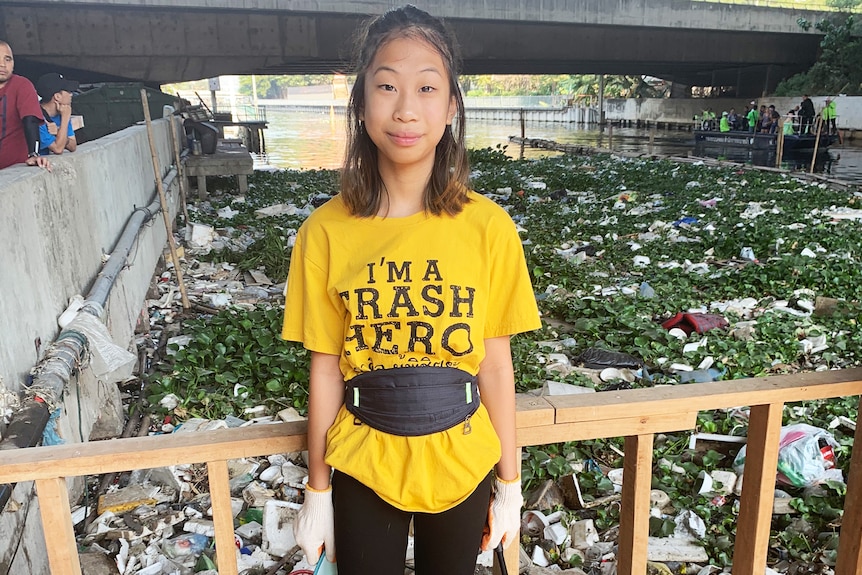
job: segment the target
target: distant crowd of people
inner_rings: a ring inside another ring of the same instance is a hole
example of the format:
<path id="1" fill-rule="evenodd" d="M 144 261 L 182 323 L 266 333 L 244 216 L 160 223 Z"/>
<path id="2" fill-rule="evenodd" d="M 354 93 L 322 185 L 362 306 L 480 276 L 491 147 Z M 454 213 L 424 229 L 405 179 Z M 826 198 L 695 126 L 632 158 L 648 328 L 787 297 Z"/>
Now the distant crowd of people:
<path id="1" fill-rule="evenodd" d="M 721 132 L 741 131 L 753 133 L 776 134 L 780 127 L 785 135 L 800 134 L 814 134 L 817 130 L 816 114 L 814 105 L 809 96 L 805 95 L 800 103 L 785 114 L 783 123 L 781 122 L 782 116 L 776 109 L 775 105 L 768 105 L 763 104 L 758 107 L 756 101 L 751 101 L 745 108 L 742 114 L 738 114 L 733 107 L 728 111 L 723 111 L 721 117 L 717 117 L 712 108 L 707 108 L 700 117 L 702 130 L 717 130 Z M 820 115 L 820 129 L 823 134 L 837 134 L 837 117 L 835 100 L 828 96 Z"/>
<path id="2" fill-rule="evenodd" d="M 0 40 L 0 169 L 19 164 L 41 167 L 50 170 L 48 155 L 75 151 L 77 145 L 74 130 L 71 124 L 72 95 L 79 87 L 78 82 L 66 79 L 59 73 L 47 73 L 38 78 L 35 85 L 25 77 L 14 74 L 14 58 L 11 46 L 7 42 Z"/>

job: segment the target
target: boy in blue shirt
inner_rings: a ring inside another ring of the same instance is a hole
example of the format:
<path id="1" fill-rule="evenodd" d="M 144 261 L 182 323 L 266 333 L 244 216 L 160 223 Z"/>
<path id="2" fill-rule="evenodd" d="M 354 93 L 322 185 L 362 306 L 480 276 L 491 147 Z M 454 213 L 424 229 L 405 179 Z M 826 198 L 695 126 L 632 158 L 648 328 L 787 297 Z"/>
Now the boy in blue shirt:
<path id="1" fill-rule="evenodd" d="M 78 89 L 78 82 L 69 80 L 57 73 L 48 73 L 40 77 L 35 84 L 36 90 L 40 97 L 42 110 L 46 121 L 40 128 L 40 154 L 45 155 L 52 154 L 61 154 L 65 151 L 74 152 L 77 145 L 74 132 L 70 122 L 72 93 Z"/>

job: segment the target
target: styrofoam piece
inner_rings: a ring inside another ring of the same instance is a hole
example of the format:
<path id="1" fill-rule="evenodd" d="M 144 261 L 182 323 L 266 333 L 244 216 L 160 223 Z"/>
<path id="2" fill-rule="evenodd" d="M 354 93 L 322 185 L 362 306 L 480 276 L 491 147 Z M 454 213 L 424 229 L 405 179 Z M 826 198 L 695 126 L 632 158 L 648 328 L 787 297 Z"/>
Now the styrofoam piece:
<path id="1" fill-rule="evenodd" d="M 683 342 L 688 336 L 684 330 L 675 327 L 668 330 L 668 334 L 677 339 Z"/>
<path id="2" fill-rule="evenodd" d="M 562 545 L 568 538 L 568 531 L 562 523 L 556 522 L 545 528 L 543 532 L 544 538 L 552 541 L 557 545 Z"/>
<path id="3" fill-rule="evenodd" d="M 277 482 L 280 483 L 283 479 L 281 468 L 280 466 L 269 466 L 260 473 L 258 479 L 270 485 L 272 485 Z"/>
<path id="4" fill-rule="evenodd" d="M 299 484 L 303 483 L 308 474 L 307 470 L 288 461 L 281 466 L 281 472 L 285 482 L 288 483 Z"/>
<path id="5" fill-rule="evenodd" d="M 668 506 L 671 502 L 670 498 L 668 494 L 661 490 L 654 489 L 650 491 L 650 506 L 653 508 L 662 509 Z"/>
<path id="6" fill-rule="evenodd" d="M 697 479 L 695 482 L 696 489 L 696 493 L 703 495 L 713 493 L 713 480 L 710 474 L 705 471 L 701 470 L 698 475 Z"/>
<path id="7" fill-rule="evenodd" d="M 522 516 L 521 524 L 523 531 L 533 536 L 543 533 L 544 531 L 550 524 L 546 516 L 541 511 L 535 510 L 527 510 Z"/>
<path id="8" fill-rule="evenodd" d="M 569 532 L 572 540 L 571 547 L 578 549 L 587 549 L 599 541 L 599 536 L 597 532 L 592 519 L 577 521 L 572 523 L 569 528 Z"/>
<path id="9" fill-rule="evenodd" d="M 548 396 L 571 395 L 577 394 L 592 393 L 597 391 L 593 388 L 581 386 L 560 382 L 546 380 L 543 385 L 541 396 Z"/>
<path id="10" fill-rule="evenodd" d="M 253 539 L 261 536 L 262 534 L 263 526 L 259 523 L 255 521 L 252 521 L 241 525 L 235 529 L 235 533 L 245 540 Z"/>
<path id="11" fill-rule="evenodd" d="M 714 470 L 709 473 L 713 481 L 713 488 L 717 494 L 728 495 L 732 493 L 736 484 L 737 476 L 734 472 L 726 470 Z"/>
<path id="12" fill-rule="evenodd" d="M 211 538 L 215 537 L 215 529 L 213 520 L 192 518 L 186 521 L 183 527 L 184 532 L 201 534 Z"/>
<path id="13" fill-rule="evenodd" d="M 705 433 L 695 433 L 690 436 L 689 445 L 689 449 L 694 449 L 698 440 L 727 442 L 728 443 L 745 444 L 747 441 L 747 437 L 741 436 L 733 436 L 721 434 Z"/>
<path id="14" fill-rule="evenodd" d="M 270 499 L 264 504 L 262 534 L 262 544 L 263 550 L 274 556 L 280 557 L 285 555 L 296 543 L 293 531 L 293 523 L 296 517 L 298 504 Z"/>
<path id="15" fill-rule="evenodd" d="M 709 560 L 705 548 L 693 539 L 689 539 L 673 537 L 648 537 L 647 557 L 647 561 L 663 562 L 665 563 L 669 561 L 680 562 L 685 562 L 704 563 Z"/>
<path id="16" fill-rule="evenodd" d="M 550 564 L 547 556 L 544 550 L 538 545 L 536 545 L 533 550 L 532 558 L 532 562 L 537 565 L 541 567 L 546 567 Z"/>

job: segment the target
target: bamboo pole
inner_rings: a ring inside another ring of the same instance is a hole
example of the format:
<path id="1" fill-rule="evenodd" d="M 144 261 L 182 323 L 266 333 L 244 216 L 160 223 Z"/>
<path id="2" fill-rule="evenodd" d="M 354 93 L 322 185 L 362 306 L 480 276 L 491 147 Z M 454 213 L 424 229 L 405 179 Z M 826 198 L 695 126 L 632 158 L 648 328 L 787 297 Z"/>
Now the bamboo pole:
<path id="1" fill-rule="evenodd" d="M 776 168 L 780 168 L 783 154 L 784 144 L 784 125 L 785 121 L 782 116 L 779 120 L 777 135 L 776 156 Z"/>
<path id="2" fill-rule="evenodd" d="M 524 159 L 524 153 L 525 131 L 525 112 L 522 107 L 519 111 L 519 117 L 521 137 L 520 155 L 520 159 Z"/>
<path id="3" fill-rule="evenodd" d="M 816 120 L 817 124 L 817 128 L 815 136 L 815 143 L 812 156 L 809 172 L 813 174 L 814 172 L 815 163 L 819 145 L 820 138 L 823 122 L 822 117 L 818 115 Z"/>
<path id="4" fill-rule="evenodd" d="M 182 272 L 177 252 L 165 193 L 160 175 L 160 169 L 157 157 L 147 96 L 146 89 L 142 88 L 140 92 L 146 124 L 148 137 L 157 189 L 159 196 L 161 209 L 166 229 L 172 262 L 174 266 L 181 295 L 182 305 L 185 310 L 190 309 L 190 303 L 188 299 Z"/>

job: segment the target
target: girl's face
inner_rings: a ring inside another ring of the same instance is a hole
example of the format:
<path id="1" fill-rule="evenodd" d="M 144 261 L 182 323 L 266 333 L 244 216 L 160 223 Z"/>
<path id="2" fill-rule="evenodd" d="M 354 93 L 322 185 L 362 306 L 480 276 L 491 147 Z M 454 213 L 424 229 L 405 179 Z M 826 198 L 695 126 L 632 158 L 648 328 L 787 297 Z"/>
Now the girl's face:
<path id="1" fill-rule="evenodd" d="M 365 108 L 358 117 L 365 122 L 366 132 L 379 150 L 379 168 L 399 168 L 427 166 L 429 173 L 433 165 L 435 150 L 446 128 L 452 121 L 456 112 L 455 97 L 450 93 L 448 73 L 440 54 L 424 41 L 408 38 L 396 38 L 381 46 L 367 71 L 365 89 Z"/>

